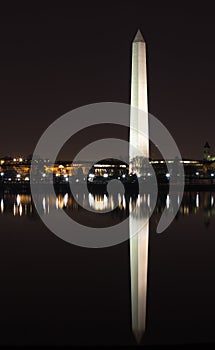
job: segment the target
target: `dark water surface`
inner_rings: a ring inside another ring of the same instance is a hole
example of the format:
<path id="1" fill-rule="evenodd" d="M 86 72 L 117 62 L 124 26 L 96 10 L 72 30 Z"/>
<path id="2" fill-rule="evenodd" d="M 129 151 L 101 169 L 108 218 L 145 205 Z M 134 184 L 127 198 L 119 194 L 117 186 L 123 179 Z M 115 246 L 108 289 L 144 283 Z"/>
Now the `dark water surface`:
<path id="1" fill-rule="evenodd" d="M 0 345 L 136 345 L 131 328 L 130 277 L 129 258 L 129 245 L 128 241 L 112 247 L 100 249 L 88 249 L 68 244 L 50 232 L 38 217 L 29 195 L 18 195 L 1 194 L 0 202 Z M 149 263 L 147 300 L 147 328 L 141 344 L 177 344 L 197 342 L 215 342 L 215 308 L 215 193 L 205 192 L 186 192 L 180 209 L 176 218 L 164 233 L 157 234 L 156 229 L 161 213 L 168 200 L 166 194 L 160 195 L 156 208 L 150 222 Z M 44 215 L 48 215 L 53 205 L 63 208 L 72 216 L 77 216 L 82 212 L 70 196 L 59 195 L 58 200 L 41 195 L 41 200 L 44 207 Z M 102 196 L 86 196 L 82 199 L 85 206 L 94 206 L 98 212 L 110 203 Z M 120 198 L 120 207 L 112 217 L 117 223 L 128 215 L 127 203 Z M 83 214 L 82 219 L 90 220 Z"/>

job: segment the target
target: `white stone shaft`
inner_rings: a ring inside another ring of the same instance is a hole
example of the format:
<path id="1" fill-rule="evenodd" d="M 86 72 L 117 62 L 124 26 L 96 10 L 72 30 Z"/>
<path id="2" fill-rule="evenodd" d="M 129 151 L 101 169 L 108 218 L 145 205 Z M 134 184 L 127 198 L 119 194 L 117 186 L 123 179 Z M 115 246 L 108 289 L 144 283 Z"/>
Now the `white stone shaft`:
<path id="1" fill-rule="evenodd" d="M 136 108 L 131 110 L 130 123 L 130 144 L 136 148 L 136 150 L 132 147 L 130 147 L 130 161 L 133 157 L 142 155 L 147 158 L 149 157 L 148 120 L 148 107 L 147 84 L 146 54 L 146 44 L 139 30 L 132 44 L 132 62 L 131 85 L 131 106 Z M 144 119 L 142 113 L 138 113 L 138 110 L 144 111 L 145 117 Z"/>

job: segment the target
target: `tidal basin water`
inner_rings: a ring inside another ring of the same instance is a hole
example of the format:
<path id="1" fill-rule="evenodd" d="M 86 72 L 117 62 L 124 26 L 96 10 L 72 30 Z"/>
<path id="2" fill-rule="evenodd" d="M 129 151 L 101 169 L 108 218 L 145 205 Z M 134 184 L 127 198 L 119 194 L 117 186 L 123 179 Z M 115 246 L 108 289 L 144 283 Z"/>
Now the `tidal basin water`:
<path id="1" fill-rule="evenodd" d="M 0 345 L 119 345 L 132 346 L 136 344 L 131 325 L 131 307 L 129 247 L 128 241 L 112 247 L 100 249 L 88 249 L 69 244 L 57 237 L 46 228 L 37 214 L 30 195 L 16 194 L 0 194 L 0 311 Z M 181 206 L 175 219 L 163 234 L 156 234 L 156 228 L 165 205 L 171 210 L 172 201 L 166 193 L 160 193 L 156 207 L 150 221 L 147 299 L 146 328 L 141 344 L 177 344 L 215 341 L 215 218 L 215 192 L 185 192 Z M 117 223 L 126 218 L 129 212 L 129 206 L 137 206 L 144 202 L 150 207 L 150 202 L 147 195 L 132 199 L 119 195 L 116 199 L 99 194 L 83 194 L 82 200 L 84 208 L 93 207 L 98 213 L 105 208 L 112 208 L 114 199 L 118 201 L 118 208 L 104 217 L 92 213 L 88 214 L 80 208 L 74 198 L 65 193 L 53 198 L 40 194 L 45 216 L 49 214 L 53 207 L 64 210 L 77 221 L 97 228 L 111 221 Z"/>

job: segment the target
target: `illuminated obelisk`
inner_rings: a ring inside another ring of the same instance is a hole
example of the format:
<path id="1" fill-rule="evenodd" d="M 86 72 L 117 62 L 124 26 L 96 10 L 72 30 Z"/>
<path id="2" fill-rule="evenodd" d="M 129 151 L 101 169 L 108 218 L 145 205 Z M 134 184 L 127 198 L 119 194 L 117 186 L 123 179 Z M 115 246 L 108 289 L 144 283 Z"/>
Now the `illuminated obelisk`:
<path id="1" fill-rule="evenodd" d="M 129 223 L 130 243 L 130 261 L 131 283 L 131 295 L 132 317 L 132 328 L 137 341 L 140 342 L 144 332 L 145 332 L 146 318 L 146 303 L 147 281 L 148 259 L 148 238 L 149 228 L 148 223 L 144 224 L 146 217 L 144 217 L 142 205 L 140 202 L 139 206 L 137 205 L 130 215 Z M 139 29 L 132 44 L 132 65 L 131 88 L 131 101 L 130 124 L 130 140 L 129 157 L 130 165 L 133 157 L 144 157 L 148 159 L 149 155 L 148 122 L 148 110 L 147 87 L 146 54 L 146 45 L 144 40 Z M 141 168 L 136 170 L 138 176 L 141 175 Z"/>
<path id="2" fill-rule="evenodd" d="M 144 156 L 148 159 L 149 155 L 148 127 L 148 107 L 147 84 L 146 54 L 146 45 L 142 35 L 139 29 L 136 35 L 132 44 L 132 61 L 131 84 L 131 105 L 135 109 L 131 109 L 130 122 L 130 144 L 134 147 L 130 147 L 130 160 L 136 156 Z M 144 112 L 138 113 L 139 110 Z"/>

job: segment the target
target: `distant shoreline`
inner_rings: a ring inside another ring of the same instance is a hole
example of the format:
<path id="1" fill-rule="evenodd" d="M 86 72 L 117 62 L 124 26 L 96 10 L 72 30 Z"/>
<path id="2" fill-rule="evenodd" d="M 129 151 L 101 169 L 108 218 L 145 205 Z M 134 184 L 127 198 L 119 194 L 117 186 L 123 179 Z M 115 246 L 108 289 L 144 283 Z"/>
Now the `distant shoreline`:
<path id="1" fill-rule="evenodd" d="M 9 183 L 5 184 L 0 182 L 0 193 L 8 193 L 15 194 L 17 193 L 30 194 L 31 190 L 30 183 Z M 215 183 L 208 183 L 210 182 L 204 183 L 205 182 L 197 183 L 198 182 L 192 183 L 185 183 L 184 191 L 215 191 Z M 93 193 L 107 193 L 107 184 L 89 184 L 88 187 L 88 192 Z M 71 191 L 69 183 L 60 184 L 54 184 L 55 192 L 58 193 L 65 193 Z M 139 193 L 138 185 L 134 184 L 128 184 L 124 183 L 125 193 L 128 193 L 130 195 L 134 194 L 134 195 Z M 162 192 L 169 192 L 169 183 L 158 183 L 158 190 Z M 75 184 L 74 189 L 77 189 L 77 192 L 86 192 L 86 187 L 83 183 Z M 40 193 L 44 193 L 49 192 L 49 186 L 45 183 L 40 185 Z M 178 185 L 173 183 L 173 189 L 177 192 Z M 147 194 L 147 185 L 145 188 Z"/>

